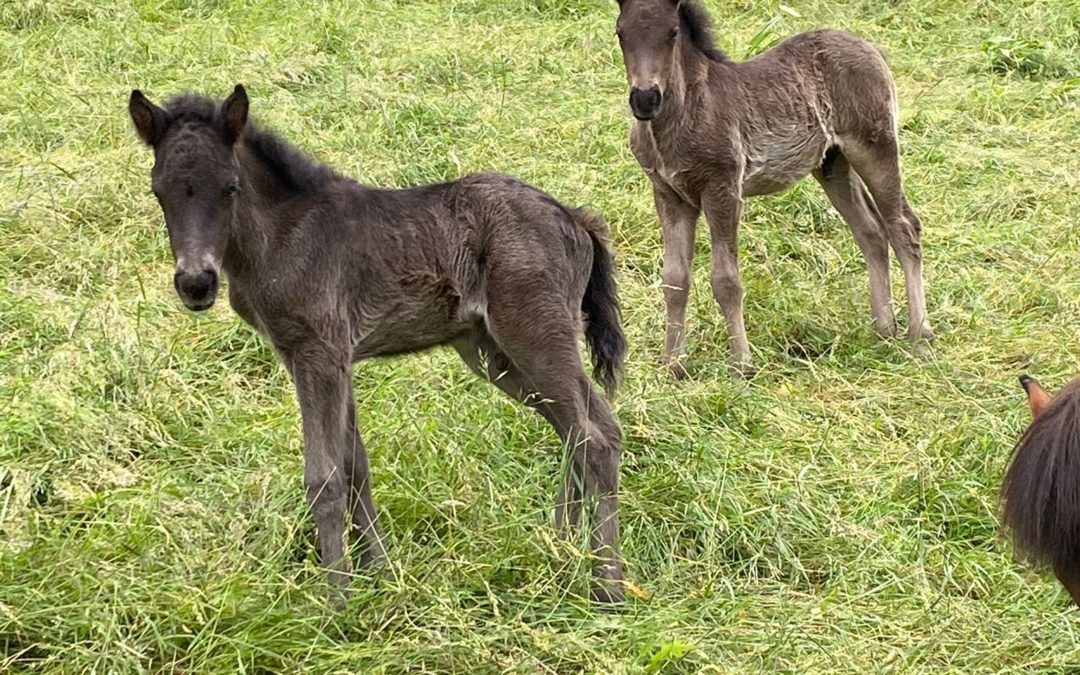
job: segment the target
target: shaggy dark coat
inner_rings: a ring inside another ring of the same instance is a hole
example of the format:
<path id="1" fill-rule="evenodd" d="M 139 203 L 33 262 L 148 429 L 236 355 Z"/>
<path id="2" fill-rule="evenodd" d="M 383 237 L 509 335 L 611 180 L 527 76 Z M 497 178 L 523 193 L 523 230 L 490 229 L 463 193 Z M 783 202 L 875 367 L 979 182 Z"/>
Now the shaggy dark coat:
<path id="1" fill-rule="evenodd" d="M 398 190 L 369 188 L 310 161 L 278 137 L 247 123 L 248 97 L 240 86 L 223 104 L 200 96 L 179 96 L 160 109 L 136 90 L 129 111 L 139 135 L 154 149 L 153 188 L 163 210 L 176 265 L 175 287 L 188 308 L 201 311 L 213 305 L 222 272 L 229 278 L 229 301 L 237 313 L 270 341 L 294 379 L 303 420 L 306 488 L 319 533 L 322 558 L 336 587 L 346 583 L 342 530 L 347 501 L 351 501 L 352 534 L 360 541 L 362 563 L 378 562 L 385 554 L 370 490 L 367 454 L 357 429 L 350 364 L 359 359 L 410 352 L 438 345 L 452 345 L 472 369 L 542 414 L 555 428 L 568 449 L 568 468 L 556 509 L 558 524 L 565 529 L 578 525 L 583 491 L 595 499 L 592 540 L 597 557 L 595 597 L 617 601 L 622 595 L 617 496 L 621 433 L 613 414 L 584 372 L 576 341 L 583 330 L 592 352 L 596 374 L 611 393 L 626 352 L 606 228 L 599 217 L 565 206 L 540 190 L 503 175 L 475 175 L 450 182 Z"/>

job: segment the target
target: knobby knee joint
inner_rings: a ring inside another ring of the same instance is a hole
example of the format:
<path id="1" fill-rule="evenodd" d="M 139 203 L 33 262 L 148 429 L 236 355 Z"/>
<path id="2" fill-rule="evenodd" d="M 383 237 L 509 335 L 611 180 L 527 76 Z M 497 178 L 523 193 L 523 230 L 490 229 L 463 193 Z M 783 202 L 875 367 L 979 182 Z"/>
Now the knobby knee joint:
<path id="1" fill-rule="evenodd" d="M 691 277 L 688 269 L 680 263 L 665 263 L 662 273 L 662 280 L 664 287 L 665 293 L 673 292 L 678 293 L 684 293 L 690 289 Z"/>
<path id="2" fill-rule="evenodd" d="M 336 503 L 344 500 L 345 494 L 345 480 L 341 471 L 334 471 L 327 473 L 322 473 L 305 476 L 305 486 L 308 500 L 314 509 L 335 507 Z"/>
<path id="3" fill-rule="evenodd" d="M 722 270 L 714 270 L 710 277 L 710 281 L 713 291 L 716 296 L 735 300 L 740 299 L 743 291 L 741 283 L 737 276 Z"/>
<path id="4" fill-rule="evenodd" d="M 906 228 L 900 237 L 900 245 L 904 250 L 896 252 L 903 262 L 905 258 L 911 261 L 918 262 L 922 262 L 922 251 L 919 237 L 910 230 Z"/>

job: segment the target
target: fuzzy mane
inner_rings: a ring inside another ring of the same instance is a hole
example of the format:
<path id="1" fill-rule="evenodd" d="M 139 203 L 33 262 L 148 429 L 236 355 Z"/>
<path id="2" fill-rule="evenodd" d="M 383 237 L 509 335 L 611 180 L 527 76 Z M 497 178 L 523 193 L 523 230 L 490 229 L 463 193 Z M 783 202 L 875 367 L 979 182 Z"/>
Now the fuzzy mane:
<path id="1" fill-rule="evenodd" d="M 261 129 L 249 121 L 243 137 L 245 144 L 275 176 L 286 185 L 297 192 L 310 192 L 318 190 L 338 175 L 331 168 L 313 161 L 276 134 Z M 211 126 L 224 132 L 220 112 L 221 102 L 204 96 L 189 94 L 184 94 L 171 98 L 165 105 L 169 118 L 169 126 L 179 123 L 193 123 Z"/>
<path id="2" fill-rule="evenodd" d="M 1080 378 L 1065 386 L 1025 432 L 1016 445 L 1000 493 L 1003 523 L 1012 536 L 1017 549 L 1032 560 L 1071 568 L 1080 563 Z"/>
<path id="3" fill-rule="evenodd" d="M 706 12 L 693 0 L 683 0 L 680 4 L 678 10 L 682 29 L 693 45 L 703 53 L 709 59 L 720 62 L 728 61 L 726 54 L 715 46 L 711 30 L 711 20 Z"/>

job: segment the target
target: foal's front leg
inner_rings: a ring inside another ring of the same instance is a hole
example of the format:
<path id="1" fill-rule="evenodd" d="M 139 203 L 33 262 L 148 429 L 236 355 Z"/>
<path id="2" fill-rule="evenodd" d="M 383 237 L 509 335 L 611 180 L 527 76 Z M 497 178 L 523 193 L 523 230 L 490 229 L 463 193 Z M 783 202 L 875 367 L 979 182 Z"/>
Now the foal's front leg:
<path id="1" fill-rule="evenodd" d="M 365 567 L 380 565 L 386 558 L 385 544 L 372 497 L 369 464 L 366 449 L 359 432 L 352 387 L 350 386 L 348 394 L 348 406 L 343 463 L 347 481 L 351 488 L 350 509 L 352 526 L 350 537 L 361 546 L 360 564 Z"/>
<path id="2" fill-rule="evenodd" d="M 743 292 L 738 265 L 738 231 L 742 204 L 741 191 L 737 185 L 720 184 L 711 186 L 702 196 L 703 206 L 710 230 L 712 259 L 711 284 L 714 297 L 723 311 L 728 329 L 731 353 L 731 366 L 734 376 L 746 376 L 752 373 L 751 357 L 743 318 L 742 299 Z"/>
<path id="3" fill-rule="evenodd" d="M 325 353 L 325 347 L 320 345 L 289 357 L 297 392 L 302 418 L 304 441 L 304 483 L 318 533 L 322 564 L 328 568 L 333 598 L 348 584 L 348 565 L 344 558 L 344 518 L 348 487 L 343 465 L 343 441 L 346 429 L 347 396 L 349 388 L 349 361 L 339 362 Z"/>
<path id="4" fill-rule="evenodd" d="M 654 184 L 653 192 L 655 205 L 661 222 L 664 248 L 663 257 L 662 282 L 666 308 L 666 331 L 664 359 L 673 376 L 677 379 L 683 379 L 687 375 L 684 362 L 686 337 L 686 310 L 691 283 L 694 240 L 696 225 L 700 212 L 698 208 L 685 202 L 669 189 Z"/>

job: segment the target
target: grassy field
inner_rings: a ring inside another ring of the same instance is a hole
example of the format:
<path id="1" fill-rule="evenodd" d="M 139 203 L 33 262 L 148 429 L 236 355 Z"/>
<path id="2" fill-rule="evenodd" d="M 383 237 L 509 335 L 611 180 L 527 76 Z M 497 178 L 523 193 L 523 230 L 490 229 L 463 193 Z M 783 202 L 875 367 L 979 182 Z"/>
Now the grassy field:
<path id="1" fill-rule="evenodd" d="M 785 195 L 748 202 L 741 243 L 749 336 L 761 372 L 747 384 L 727 378 L 724 322 L 708 291 L 707 236 L 700 230 L 691 307 L 691 382 L 672 383 L 658 365 L 663 330 L 659 231 L 647 183 L 627 149 L 628 113 L 611 0 L 369 0 L 364 2 L 11 0 L 0 6 L 0 671 L 95 672 L 896 672 L 1061 671 L 1080 663 L 1077 613 L 1052 578 L 1018 563 L 996 526 L 995 495 L 1010 448 L 1028 420 L 1015 375 L 1028 370 L 1055 390 L 1078 370 L 1080 311 L 1080 4 L 1073 0 L 724 2 L 707 0 L 722 47 L 741 59 L 796 31 L 827 25 L 855 30 L 884 47 L 898 81 L 906 189 L 923 222 L 928 299 L 939 342 L 927 358 L 872 334 L 864 266 L 849 232 L 811 180 Z M 156 100 L 186 88 L 224 96 L 237 81 L 247 85 L 256 118 L 324 160 L 368 183 L 402 186 L 488 169 L 511 173 L 604 214 L 614 229 L 631 357 L 616 411 L 626 432 L 622 502 L 628 576 L 648 594 L 612 614 L 588 605 L 585 549 L 557 542 L 549 518 L 557 484 L 558 440 L 542 421 L 475 378 L 447 351 L 361 364 L 355 371 L 361 421 L 372 455 L 375 497 L 393 550 L 386 579 L 359 578 L 345 613 L 329 611 L 303 496 L 299 415 L 289 379 L 266 345 L 222 304 L 203 317 L 185 312 L 171 290 L 172 260 L 147 175 L 153 159 L 129 126 L 125 100 L 135 86 Z M 898 265 L 893 262 L 894 298 L 903 299 Z"/>

